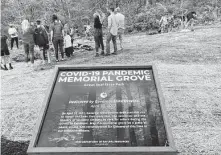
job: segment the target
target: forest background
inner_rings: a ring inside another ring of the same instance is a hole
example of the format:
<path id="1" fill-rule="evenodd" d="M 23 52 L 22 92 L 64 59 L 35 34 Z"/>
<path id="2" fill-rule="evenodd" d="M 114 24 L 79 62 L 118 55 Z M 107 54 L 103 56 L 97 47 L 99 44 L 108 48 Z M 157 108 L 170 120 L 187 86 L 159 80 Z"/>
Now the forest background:
<path id="1" fill-rule="evenodd" d="M 7 32 L 8 26 L 10 24 L 14 24 L 19 30 L 22 20 L 26 19 L 26 18 L 33 22 L 38 19 L 42 20 L 45 25 L 50 25 L 52 15 L 57 14 L 60 18 L 63 23 L 67 23 L 74 27 L 78 27 L 80 32 L 84 32 L 83 25 L 90 24 L 92 25 L 93 21 L 92 16 L 96 9 L 99 9 L 107 15 L 107 7 L 113 6 L 115 7 L 119 6 L 121 8 L 121 12 L 126 16 L 126 33 L 133 32 L 141 31 L 145 31 L 159 27 L 159 21 L 161 17 L 167 12 L 172 15 L 177 15 L 179 16 L 186 15 L 188 12 L 193 11 L 197 12 L 198 17 L 197 24 L 205 24 L 212 23 L 215 21 L 220 21 L 221 17 L 221 0 L 1 0 L 1 32 L 3 33 Z M 104 28 L 107 24 L 107 19 L 105 24 L 104 22 Z"/>

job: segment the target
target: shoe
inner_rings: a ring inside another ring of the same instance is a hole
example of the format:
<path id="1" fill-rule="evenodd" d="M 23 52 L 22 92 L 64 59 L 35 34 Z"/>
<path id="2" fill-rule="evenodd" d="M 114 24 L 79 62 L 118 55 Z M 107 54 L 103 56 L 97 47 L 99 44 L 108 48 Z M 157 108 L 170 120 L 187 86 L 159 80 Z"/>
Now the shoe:
<path id="1" fill-rule="evenodd" d="M 99 55 L 100 54 L 96 53 L 95 57 L 99 57 Z"/>
<path id="2" fill-rule="evenodd" d="M 1 66 L 1 70 L 5 70 L 6 69 Z"/>
<path id="3" fill-rule="evenodd" d="M 113 52 L 112 55 L 117 55 L 117 52 Z"/>
<path id="4" fill-rule="evenodd" d="M 64 61 L 64 58 L 62 58 L 61 61 Z"/>
<path id="5" fill-rule="evenodd" d="M 102 50 L 100 55 L 105 55 L 104 50 L 103 52 Z"/>
<path id="6" fill-rule="evenodd" d="M 7 65 L 4 65 L 4 69 L 7 70 L 9 69 L 5 66 Z"/>
<path id="7" fill-rule="evenodd" d="M 10 62 L 9 64 L 9 69 L 13 69 L 12 65 L 11 64 Z"/>
<path id="8" fill-rule="evenodd" d="M 59 60 L 56 60 L 56 62 L 59 62 Z"/>

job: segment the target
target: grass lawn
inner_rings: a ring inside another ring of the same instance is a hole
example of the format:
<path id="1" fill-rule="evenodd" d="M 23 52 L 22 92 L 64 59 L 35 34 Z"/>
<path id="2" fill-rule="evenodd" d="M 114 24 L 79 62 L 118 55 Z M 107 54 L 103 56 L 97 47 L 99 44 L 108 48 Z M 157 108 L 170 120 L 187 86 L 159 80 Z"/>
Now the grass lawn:
<path id="1" fill-rule="evenodd" d="M 197 27 L 194 32 L 175 32 L 163 34 L 151 35 L 147 35 L 143 33 L 131 35 L 126 35 L 124 39 L 124 50 L 119 52 L 117 56 L 101 57 L 95 57 L 95 51 L 82 51 L 75 52 L 74 58 L 70 60 L 58 63 L 58 64 L 75 65 L 88 64 L 86 65 L 125 64 L 136 65 L 155 64 L 157 68 L 162 89 L 175 143 L 180 155 L 187 155 L 191 154 L 196 155 L 217 155 L 221 154 L 221 64 L 221 23 L 213 26 L 205 26 Z M 13 63 L 15 69 L 7 71 L 1 71 L 1 111 L 2 135 L 9 140 L 18 141 L 29 141 L 31 137 L 47 89 L 50 81 L 55 63 L 51 65 L 41 65 L 39 60 L 37 61 L 38 67 L 34 72 L 30 67 L 26 67 L 24 62 Z M 20 52 L 15 50 L 11 55 L 15 55 Z"/>

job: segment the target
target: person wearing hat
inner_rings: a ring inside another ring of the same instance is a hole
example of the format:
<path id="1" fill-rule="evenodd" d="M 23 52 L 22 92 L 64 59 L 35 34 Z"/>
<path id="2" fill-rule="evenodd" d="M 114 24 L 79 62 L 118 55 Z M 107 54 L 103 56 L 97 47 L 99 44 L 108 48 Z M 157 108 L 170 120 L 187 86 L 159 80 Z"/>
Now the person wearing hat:
<path id="1" fill-rule="evenodd" d="M 120 9 L 118 6 L 115 10 L 116 14 L 115 15 L 118 25 L 118 34 L 120 42 L 120 46 L 121 50 L 123 49 L 122 44 L 123 37 L 122 39 L 122 37 L 124 33 L 125 25 L 125 17 L 121 12 L 120 14 Z"/>
<path id="2" fill-rule="evenodd" d="M 8 33 L 11 39 L 11 51 L 13 49 L 14 41 L 16 42 L 17 49 L 19 49 L 18 44 L 18 33 L 15 27 L 11 24 L 9 26 Z"/>
<path id="3" fill-rule="evenodd" d="M 45 28 L 41 23 L 41 20 L 37 20 L 36 22 L 36 26 L 34 36 L 34 40 L 36 45 L 39 46 L 40 50 L 42 51 L 43 59 L 44 60 L 43 63 L 46 63 L 46 61 L 48 57 L 48 63 L 52 62 L 51 61 L 50 58 L 50 54 L 49 50 L 48 53 L 47 51 L 49 48 L 49 40 L 47 32 Z M 46 57 L 46 52 L 47 54 L 47 58 Z"/>

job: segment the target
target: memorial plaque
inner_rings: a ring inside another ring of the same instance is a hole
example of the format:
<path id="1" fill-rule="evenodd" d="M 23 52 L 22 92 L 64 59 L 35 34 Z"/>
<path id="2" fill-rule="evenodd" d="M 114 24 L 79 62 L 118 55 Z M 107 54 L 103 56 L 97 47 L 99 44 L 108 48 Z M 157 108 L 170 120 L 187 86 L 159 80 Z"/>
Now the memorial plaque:
<path id="1" fill-rule="evenodd" d="M 30 154 L 92 154 L 167 154 L 177 154 L 174 145 L 165 110 L 160 88 L 157 77 L 156 71 L 153 66 L 113 66 L 77 67 L 64 66 L 56 68 L 50 89 L 46 97 L 37 128 L 29 147 L 28 152 Z"/>

